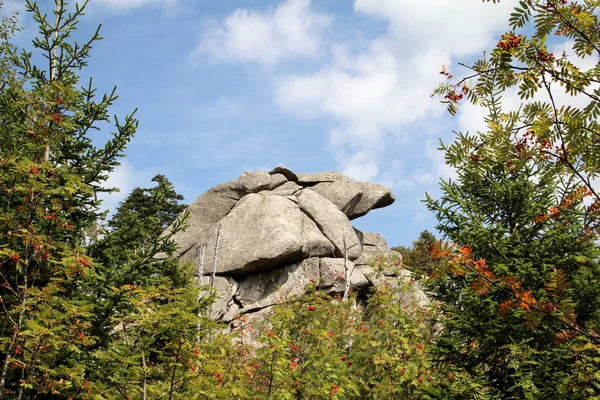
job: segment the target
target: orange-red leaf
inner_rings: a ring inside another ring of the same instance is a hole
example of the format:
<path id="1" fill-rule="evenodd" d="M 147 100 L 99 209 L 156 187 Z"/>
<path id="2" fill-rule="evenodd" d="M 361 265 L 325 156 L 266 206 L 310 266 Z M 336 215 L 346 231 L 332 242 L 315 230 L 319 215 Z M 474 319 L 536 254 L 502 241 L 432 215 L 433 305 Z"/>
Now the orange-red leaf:
<path id="1" fill-rule="evenodd" d="M 463 246 L 460 250 L 463 256 L 467 256 L 472 253 L 472 249 L 468 246 Z"/>
<path id="2" fill-rule="evenodd" d="M 508 276 L 504 276 L 501 280 L 501 285 L 506 286 L 512 290 L 513 291 L 519 291 L 521 288 L 521 282 L 515 278 L 513 277 Z"/>
<path id="3" fill-rule="evenodd" d="M 493 272 L 489 269 L 489 265 L 486 264 L 486 260 L 484 259 L 480 259 L 476 261 L 475 260 L 474 267 L 477 272 L 488 280 L 492 281 L 494 276 Z"/>
<path id="4" fill-rule="evenodd" d="M 562 343 L 571 338 L 575 335 L 574 331 L 567 330 L 565 329 L 560 332 L 555 336 L 554 341 L 558 343 Z"/>
<path id="5" fill-rule="evenodd" d="M 479 295 L 484 295 L 488 293 L 491 289 L 491 284 L 486 280 L 479 277 L 471 283 L 471 288 Z"/>
<path id="6" fill-rule="evenodd" d="M 532 306 L 536 305 L 537 301 L 533 296 L 532 294 L 532 290 L 528 290 L 530 291 L 523 291 L 515 293 L 515 296 L 519 298 L 521 301 L 518 306 L 522 309 L 530 310 Z"/>
<path id="7" fill-rule="evenodd" d="M 499 312 L 501 316 L 506 316 L 510 313 L 510 309 L 514 307 L 514 303 L 510 300 L 506 300 L 498 305 L 499 309 Z"/>

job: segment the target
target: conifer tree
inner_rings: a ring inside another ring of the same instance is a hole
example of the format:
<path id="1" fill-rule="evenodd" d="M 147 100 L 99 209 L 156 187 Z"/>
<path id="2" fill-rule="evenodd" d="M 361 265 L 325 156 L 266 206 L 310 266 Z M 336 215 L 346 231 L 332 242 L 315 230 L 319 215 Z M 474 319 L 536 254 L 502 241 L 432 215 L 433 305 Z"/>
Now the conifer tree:
<path id="1" fill-rule="evenodd" d="M 97 264 L 95 277 L 98 281 L 93 285 L 95 328 L 98 336 L 105 337 L 108 333 L 106 323 L 110 324 L 110 315 L 115 316 L 122 312 L 131 312 L 129 308 L 122 309 L 120 303 L 124 298 L 122 292 L 111 290 L 126 285 L 133 285 L 139 287 L 149 287 L 163 282 L 167 277 L 173 288 L 180 288 L 190 284 L 188 275 L 175 259 L 169 256 L 176 250 L 171 240 L 172 233 L 161 236 L 172 223 L 174 232 L 183 228 L 185 204 L 179 204 L 183 197 L 175 191 L 170 181 L 163 175 L 157 175 L 151 180 L 158 185 L 149 189 L 135 188 L 119 206 L 99 239 L 89 245 L 88 254 L 94 258 Z"/>
<path id="2" fill-rule="evenodd" d="M 210 381 L 220 364 L 217 356 L 231 349 L 231 342 L 217 336 L 218 325 L 202 316 L 213 298 L 209 295 L 200 296 L 190 268 L 178 265 L 171 255 L 174 249 L 172 235 L 184 227 L 185 213 L 176 218 L 184 206 L 178 203 L 181 199 L 165 176 L 156 176 L 157 187 L 146 190 L 138 189 L 123 204 L 109 224 L 111 229 L 90 246 L 88 234 L 102 218 L 97 194 L 114 189 L 105 188 L 107 175 L 113 170 L 137 127 L 137 122 L 130 114 L 121 121 L 109 117 L 109 108 L 117 98 L 114 91 L 98 98 L 92 82 L 80 89 L 78 71 L 86 65 L 93 43 L 101 38 L 97 30 L 88 42 L 77 44 L 70 39 L 87 4 L 77 5 L 71 13 L 65 0 L 55 0 L 53 12 L 48 15 L 34 2 L 28 0 L 25 7 L 39 26 L 39 35 L 32 44 L 46 60 L 45 67 L 33 64 L 33 55 L 25 50 L 18 54 L 8 40 L 13 25 L 6 21 L 0 32 L 7 40 L 1 44 L 2 89 L 0 93 L 1 142 L 0 153 L 0 304 L 0 398 L 38 399 L 155 398 L 194 398 L 190 387 L 201 388 L 205 385 L 190 383 Z M 116 130 L 99 148 L 89 135 L 98 125 L 113 121 Z"/>
<path id="3" fill-rule="evenodd" d="M 438 229 L 451 243 L 438 243 L 433 250 L 434 256 L 448 261 L 439 265 L 428 285 L 433 294 L 441 302 L 446 315 L 438 346 L 439 355 L 444 359 L 466 369 L 492 388 L 494 394 L 503 398 L 590 398 L 600 394 L 600 377 L 597 373 L 597 363 L 600 359 L 600 268 L 598 262 L 598 196 L 593 183 L 600 165 L 597 142 L 598 130 L 597 65 L 599 22 L 596 2 L 521 0 L 510 17 L 510 32 L 505 33 L 488 56 L 469 67 L 471 75 L 454 83 L 451 73 L 444 68 L 441 73 L 450 79 L 435 92 L 444 96 L 453 114 L 463 98 L 488 109 L 487 130 L 476 134 L 459 133 L 452 145 L 442 145 L 448 163 L 458 171 L 458 181 L 443 182 L 441 199 L 428 198 L 427 205 L 439 219 Z M 503 110 L 502 97 L 514 87 L 522 103 L 517 110 Z M 553 54 L 548 47 L 565 36 L 573 54 Z M 588 71 L 575 66 L 573 57 L 596 57 L 596 66 Z M 558 99 L 559 92 L 586 99 L 587 105 L 579 108 Z"/>
<path id="4" fill-rule="evenodd" d="M 431 264 L 437 262 L 431 258 L 429 251 L 430 248 L 437 240 L 434 234 L 427 230 L 423 230 L 420 234 L 418 239 L 412 242 L 411 247 L 399 246 L 392 247 L 391 250 L 399 252 L 402 256 L 403 265 L 412 271 L 419 273 L 429 274 L 432 272 L 432 268 Z"/>
<path id="5" fill-rule="evenodd" d="M 96 146 L 89 135 L 100 123 L 112 121 L 107 111 L 116 99 L 115 93 L 98 97 L 91 83 L 80 89 L 78 70 L 85 66 L 93 43 L 101 38 L 97 31 L 87 43 L 79 44 L 72 41 L 71 35 L 84 11 L 85 3 L 69 12 L 65 1 L 55 0 L 52 15 L 47 15 L 37 4 L 28 0 L 25 7 L 39 26 L 39 35 L 33 42 L 34 49 L 44 55 L 46 66 L 37 66 L 31 52 L 18 53 L 9 43 L 2 47 L 8 57 L 0 97 L 2 141 L 0 157 L 0 292 L 3 316 L 0 325 L 0 398 L 71 397 L 89 390 L 85 377 L 85 366 L 78 358 L 93 341 L 88 332 L 89 301 L 81 294 L 86 279 L 92 273 L 93 263 L 82 247 L 85 231 L 100 217 L 98 193 L 111 190 L 104 187 L 107 176 L 118 164 L 118 160 L 137 127 L 137 120 L 127 115 L 122 122 L 114 118 L 115 130 L 101 147 Z"/>

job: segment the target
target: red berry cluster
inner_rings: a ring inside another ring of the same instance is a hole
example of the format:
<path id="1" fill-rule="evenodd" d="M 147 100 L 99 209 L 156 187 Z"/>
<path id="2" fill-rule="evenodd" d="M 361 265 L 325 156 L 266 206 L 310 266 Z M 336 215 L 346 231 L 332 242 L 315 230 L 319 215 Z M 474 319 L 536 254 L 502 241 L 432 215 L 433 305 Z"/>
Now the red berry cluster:
<path id="1" fill-rule="evenodd" d="M 518 47 L 524 37 L 521 35 L 502 35 L 500 41 L 497 45 L 497 47 L 502 49 L 504 51 L 509 51 L 510 49 Z"/>
<path id="2" fill-rule="evenodd" d="M 553 53 L 548 53 L 543 50 L 539 50 L 537 54 L 539 62 L 546 62 L 551 61 L 555 59 L 555 57 Z"/>
<path id="3" fill-rule="evenodd" d="M 330 397 L 332 397 L 339 391 L 339 387 L 337 385 L 333 384 L 332 384 L 330 392 Z"/>
<path id="4" fill-rule="evenodd" d="M 480 161 L 483 157 L 482 155 L 476 154 L 472 154 L 467 157 L 473 162 L 476 163 Z"/>
<path id="5" fill-rule="evenodd" d="M 554 149 L 557 153 L 560 149 L 560 146 L 558 145 L 553 146 L 551 142 L 547 138 L 543 138 L 539 139 L 536 136 L 534 131 L 529 130 L 524 133 L 524 138 L 523 140 L 528 142 L 532 146 L 537 146 L 539 150 L 540 155 L 544 156 L 543 155 L 550 152 Z"/>
<path id="6" fill-rule="evenodd" d="M 600 202 L 596 201 L 587 207 L 587 212 L 590 213 L 596 213 L 600 212 Z"/>
<path id="7" fill-rule="evenodd" d="M 547 1 L 544 7 L 546 9 L 554 8 L 557 5 L 555 4 L 561 3 L 559 4 L 566 5 L 568 2 L 568 0 L 559 0 L 558 2 L 554 3 Z"/>
<path id="8" fill-rule="evenodd" d="M 453 102 L 457 102 L 463 98 L 463 94 L 461 93 L 457 93 L 453 91 L 448 93 L 443 97 Z"/>

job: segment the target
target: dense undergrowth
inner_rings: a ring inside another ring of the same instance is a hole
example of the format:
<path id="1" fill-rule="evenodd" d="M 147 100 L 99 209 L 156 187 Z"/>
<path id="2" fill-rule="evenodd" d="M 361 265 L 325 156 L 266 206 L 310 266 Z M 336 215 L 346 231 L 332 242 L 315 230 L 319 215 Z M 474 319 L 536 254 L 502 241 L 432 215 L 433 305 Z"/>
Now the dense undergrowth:
<path id="1" fill-rule="evenodd" d="M 79 75 L 99 34 L 82 44 L 75 44 L 70 37 L 85 6 L 69 12 L 64 1 L 56 0 L 54 10 L 43 10 L 29 0 L 26 7 L 40 27 L 33 49 L 47 58 L 47 68 L 35 65 L 31 53 L 18 51 L 10 42 L 18 26 L 15 18 L 5 17 L 0 28 L 0 313 L 0 399 L 366 399 L 521 398 L 591 399 L 600 397 L 600 273 L 598 251 L 600 201 L 595 184 L 600 167 L 598 136 L 600 65 L 583 72 L 568 57 L 600 57 L 600 30 L 596 1 L 521 1 L 510 18 L 510 29 L 486 57 L 472 66 L 466 79 L 456 79 L 444 68 L 441 73 L 449 79 L 437 89 L 453 114 L 464 99 L 488 108 L 487 133 L 459 134 L 452 145 L 442 145 L 448 163 L 458 172 L 458 181 L 443 182 L 441 199 L 427 197 L 427 207 L 438 217 L 442 242 L 425 233 L 411 249 L 401 249 L 416 283 L 428 290 L 431 301 L 426 307 L 407 303 L 396 286 L 386 284 L 373 290 L 367 300 L 334 298 L 309 287 L 306 295 L 275 307 L 272 317 L 251 324 L 241 316 L 233 333 L 224 335 L 223 326 L 207 317 L 207 310 L 213 299 L 208 288 L 196 288 L 193 267 L 179 265 L 173 257 L 172 234 L 185 227 L 186 215 L 181 199 L 165 176 L 156 176 L 154 188 L 134 190 L 109 221 L 99 209 L 98 194 L 104 191 L 108 174 L 116 167 L 138 125 L 133 114 L 119 120 L 108 116 L 116 94 L 98 95 L 90 82 L 81 86 Z M 589 99 L 584 108 L 556 103 L 557 90 Z M 561 56 L 550 53 L 546 41 L 568 39 L 574 54 Z M 502 110 L 501 96 L 511 89 L 522 99 L 519 110 Z M 114 130 L 99 147 L 99 125 L 112 122 Z M 377 260 L 373 267 L 393 268 Z M 527 26 L 531 35 L 518 34 Z"/>

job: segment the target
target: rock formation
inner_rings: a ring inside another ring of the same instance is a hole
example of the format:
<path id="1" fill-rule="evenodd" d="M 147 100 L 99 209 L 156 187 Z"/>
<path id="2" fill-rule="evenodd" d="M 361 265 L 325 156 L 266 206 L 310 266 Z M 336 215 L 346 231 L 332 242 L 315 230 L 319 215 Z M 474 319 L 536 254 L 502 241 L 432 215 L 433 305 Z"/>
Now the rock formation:
<path id="1" fill-rule="evenodd" d="M 407 272 L 399 267 L 389 269 L 377 276 L 368 265 L 375 257 L 385 257 L 401 260 L 401 255 L 389 250 L 382 235 L 358 231 L 350 221 L 366 214 L 371 210 L 391 205 L 395 199 L 389 188 L 374 184 L 355 181 L 337 172 L 314 174 L 296 174 L 285 168 L 279 167 L 269 172 L 246 173 L 238 179 L 215 187 L 203 194 L 189 207 L 188 229 L 173 236 L 179 252 L 175 255 L 183 262 L 192 262 L 198 269 L 198 279 L 201 284 L 210 283 L 219 295 L 211 310 L 211 317 L 230 323 L 237 315 L 246 314 L 250 317 L 265 314 L 265 310 L 293 296 L 301 295 L 306 285 L 312 282 L 327 293 L 343 293 L 347 287 L 346 282 L 348 276 L 351 289 L 362 291 L 373 285 L 387 284 L 396 287 L 408 279 Z M 417 285 L 403 295 L 408 299 L 421 303 L 426 299 Z"/>

